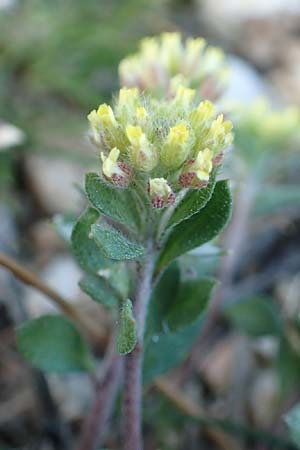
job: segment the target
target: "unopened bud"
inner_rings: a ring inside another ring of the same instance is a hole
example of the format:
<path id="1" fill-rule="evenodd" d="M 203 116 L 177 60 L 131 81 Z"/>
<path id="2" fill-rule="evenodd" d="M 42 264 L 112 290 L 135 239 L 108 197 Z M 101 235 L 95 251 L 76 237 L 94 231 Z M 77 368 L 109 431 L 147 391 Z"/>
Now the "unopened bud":
<path id="1" fill-rule="evenodd" d="M 129 125 L 126 129 L 126 134 L 131 144 L 129 151 L 131 161 L 134 167 L 139 170 L 146 171 L 146 172 L 150 171 L 157 165 L 158 159 L 157 153 L 153 145 L 150 143 L 145 134 L 139 126 L 135 126 Z"/>
<path id="2" fill-rule="evenodd" d="M 167 181 L 163 178 L 155 178 L 149 180 L 148 189 L 151 201 L 153 207 L 158 209 L 163 208 L 169 205 L 174 203 L 175 195 L 172 190 Z"/>
<path id="3" fill-rule="evenodd" d="M 182 186 L 186 188 L 193 187 L 199 188 L 208 185 L 209 177 L 213 167 L 213 161 L 212 163 L 213 156 L 212 152 L 208 149 L 203 150 L 205 151 L 199 151 L 197 157 L 188 161 L 184 167 L 180 176 L 179 181 Z"/>
<path id="4" fill-rule="evenodd" d="M 189 130 L 185 124 L 182 123 L 170 128 L 169 134 L 164 145 L 163 146 L 161 154 L 161 160 L 164 165 L 169 168 L 176 168 L 180 166 L 186 159 L 189 152 L 189 148 L 188 141 L 190 134 Z"/>
<path id="5" fill-rule="evenodd" d="M 108 156 L 105 156 L 104 153 L 101 153 L 102 167 L 103 176 L 110 182 L 121 188 L 126 188 L 130 183 L 132 179 L 133 175 L 131 168 L 125 163 L 118 160 L 120 153 L 119 149 L 115 147 L 110 152 Z"/>

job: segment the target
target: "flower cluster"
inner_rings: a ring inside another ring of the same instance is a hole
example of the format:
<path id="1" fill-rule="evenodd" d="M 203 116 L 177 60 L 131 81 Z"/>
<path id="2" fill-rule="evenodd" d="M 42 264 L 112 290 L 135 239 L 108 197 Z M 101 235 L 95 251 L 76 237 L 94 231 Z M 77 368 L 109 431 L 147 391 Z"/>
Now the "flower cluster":
<path id="1" fill-rule="evenodd" d="M 198 104 L 194 102 L 195 91 L 180 85 L 171 100 L 158 100 L 142 95 L 137 88 L 125 88 L 121 89 L 113 107 L 106 104 L 100 105 L 98 109 L 91 112 L 88 117 L 91 127 L 91 139 L 98 148 L 101 156 L 103 177 L 109 182 L 120 188 L 126 188 L 134 180 L 143 179 L 148 187 L 148 193 L 153 206 L 157 208 L 165 207 L 174 201 L 175 195 L 181 188 L 199 188 L 207 184 L 214 166 L 220 164 L 225 149 L 231 144 L 233 139 L 231 122 L 225 121 L 222 114 L 218 115 L 212 103 L 206 99 Z"/>
<path id="2" fill-rule="evenodd" d="M 146 38 L 141 41 L 139 52 L 122 60 L 119 66 L 119 74 L 122 86 L 132 87 L 136 86 L 143 90 L 150 90 L 152 94 L 159 96 L 165 95 L 171 98 L 180 84 L 197 90 L 200 94 L 200 98 L 208 98 L 213 100 L 220 96 L 226 86 L 229 76 L 229 70 L 225 63 L 225 56 L 222 50 L 216 47 L 207 46 L 205 39 L 201 38 L 189 38 L 184 43 L 179 33 L 163 33 L 162 36 Z"/>
<path id="3" fill-rule="evenodd" d="M 299 145 L 300 141 L 300 109 L 292 106 L 282 110 L 274 110 L 265 98 L 258 98 L 251 105 L 246 108 L 240 105 L 233 105 L 232 112 L 235 116 L 235 120 L 237 124 L 237 142 L 241 139 L 251 141 L 253 146 L 262 149 L 283 149 L 288 146 Z"/>

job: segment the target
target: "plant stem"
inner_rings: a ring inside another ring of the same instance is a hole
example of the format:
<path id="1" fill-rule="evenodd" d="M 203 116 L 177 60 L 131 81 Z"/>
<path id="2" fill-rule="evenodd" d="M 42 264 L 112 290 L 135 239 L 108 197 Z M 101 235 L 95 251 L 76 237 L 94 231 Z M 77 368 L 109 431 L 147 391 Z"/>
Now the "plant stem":
<path id="1" fill-rule="evenodd" d="M 149 300 L 151 292 L 151 287 L 154 265 L 154 256 L 151 243 L 149 243 L 145 260 L 139 265 L 137 269 L 136 286 L 134 298 L 134 311 L 137 327 L 137 343 L 133 352 L 125 357 L 124 391 L 123 410 L 123 432 L 122 434 L 124 450 L 143 450 L 142 431 L 142 373 L 143 351 L 143 344 L 145 325 Z"/>

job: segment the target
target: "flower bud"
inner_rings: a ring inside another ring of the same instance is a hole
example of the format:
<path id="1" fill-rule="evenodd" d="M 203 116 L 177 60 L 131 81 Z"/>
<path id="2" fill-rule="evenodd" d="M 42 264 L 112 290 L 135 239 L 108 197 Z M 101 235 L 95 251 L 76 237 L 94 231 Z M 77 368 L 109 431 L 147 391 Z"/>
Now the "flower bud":
<path id="1" fill-rule="evenodd" d="M 223 113 L 217 117 L 217 119 L 212 122 L 210 129 L 204 141 L 205 145 L 212 149 L 214 155 L 216 155 L 223 149 L 224 149 L 233 143 L 233 137 L 232 130 L 233 126 L 231 122 L 227 121 L 223 122 Z"/>
<path id="2" fill-rule="evenodd" d="M 175 101 L 178 106 L 184 107 L 188 107 L 192 101 L 195 95 L 196 91 L 192 89 L 186 88 L 185 86 L 181 85 L 177 88 L 177 89 L 174 101 Z"/>
<path id="3" fill-rule="evenodd" d="M 133 165 L 136 169 L 148 172 L 152 170 L 157 164 L 158 160 L 157 153 L 153 146 L 149 141 L 146 136 L 143 132 L 140 126 L 134 126 L 130 125 L 126 127 L 126 134 L 131 144 L 129 151 L 130 159 Z"/>
<path id="4" fill-rule="evenodd" d="M 168 205 L 173 204 L 175 199 L 175 195 L 169 185 L 166 179 L 162 178 L 155 178 L 149 180 L 148 191 L 150 196 L 151 202 L 153 207 L 159 209 L 167 206 Z"/>
<path id="5" fill-rule="evenodd" d="M 97 111 L 97 115 L 99 116 L 100 121 L 104 127 L 110 128 L 111 127 L 117 127 L 117 122 L 114 115 L 112 108 L 108 105 L 104 103 L 100 105 Z"/>
<path id="6" fill-rule="evenodd" d="M 193 187 L 202 187 L 208 184 L 209 178 L 211 172 L 213 167 L 213 163 L 212 161 L 213 157 L 213 153 L 207 148 L 203 151 L 199 151 L 197 157 L 188 161 L 183 170 L 179 178 L 179 181 L 182 186 L 186 188 Z"/>
<path id="7" fill-rule="evenodd" d="M 96 111 L 97 110 L 92 110 L 88 115 L 87 117 L 90 123 L 91 130 L 92 132 L 92 136 L 95 142 L 99 144 L 101 141 L 101 134 L 100 136 L 101 126 L 102 126 L 100 118 Z"/>
<path id="8" fill-rule="evenodd" d="M 178 167 L 185 161 L 188 156 L 190 149 L 188 143 L 190 135 L 189 129 L 187 127 L 183 122 L 173 127 L 171 127 L 167 138 L 165 143 L 162 148 L 161 155 L 161 160 L 164 165 L 169 168 L 173 169 Z"/>
<path id="9" fill-rule="evenodd" d="M 138 98 L 138 90 L 135 86 L 134 88 L 124 88 L 120 89 L 119 93 L 118 106 L 120 108 L 125 108 L 129 110 L 132 110 L 136 106 Z"/>
<path id="10" fill-rule="evenodd" d="M 183 50 L 181 40 L 181 35 L 178 33 L 163 33 L 161 40 L 161 50 L 160 57 L 163 65 L 171 74 L 176 72 L 179 68 L 181 62 L 182 52 Z"/>
<path id="11" fill-rule="evenodd" d="M 120 153 L 119 149 L 115 147 L 110 152 L 108 156 L 105 156 L 104 153 L 101 153 L 102 167 L 103 176 L 110 182 L 121 188 L 126 188 L 130 183 L 133 175 L 130 167 L 126 163 L 118 161 Z"/>

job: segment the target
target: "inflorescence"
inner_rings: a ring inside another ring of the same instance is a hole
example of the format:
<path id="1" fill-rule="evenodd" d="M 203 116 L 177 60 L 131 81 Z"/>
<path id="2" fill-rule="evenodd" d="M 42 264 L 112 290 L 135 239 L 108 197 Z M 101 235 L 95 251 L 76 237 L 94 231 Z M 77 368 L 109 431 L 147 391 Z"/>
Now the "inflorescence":
<path id="1" fill-rule="evenodd" d="M 225 122 L 222 114 L 217 115 L 214 105 L 207 99 L 197 104 L 194 99 L 196 91 L 179 84 L 172 99 L 165 99 L 160 101 L 152 97 L 143 95 L 138 88 L 122 88 L 113 106 L 102 104 L 88 115 L 91 127 L 91 139 L 99 150 L 102 163 L 102 173 L 105 180 L 119 188 L 126 188 L 135 180 L 143 178 L 147 183 L 148 195 L 154 208 L 162 208 L 173 203 L 176 195 L 183 188 L 200 188 L 207 185 L 214 167 L 221 164 L 224 152 L 233 141 L 232 124 L 229 120 Z"/>

